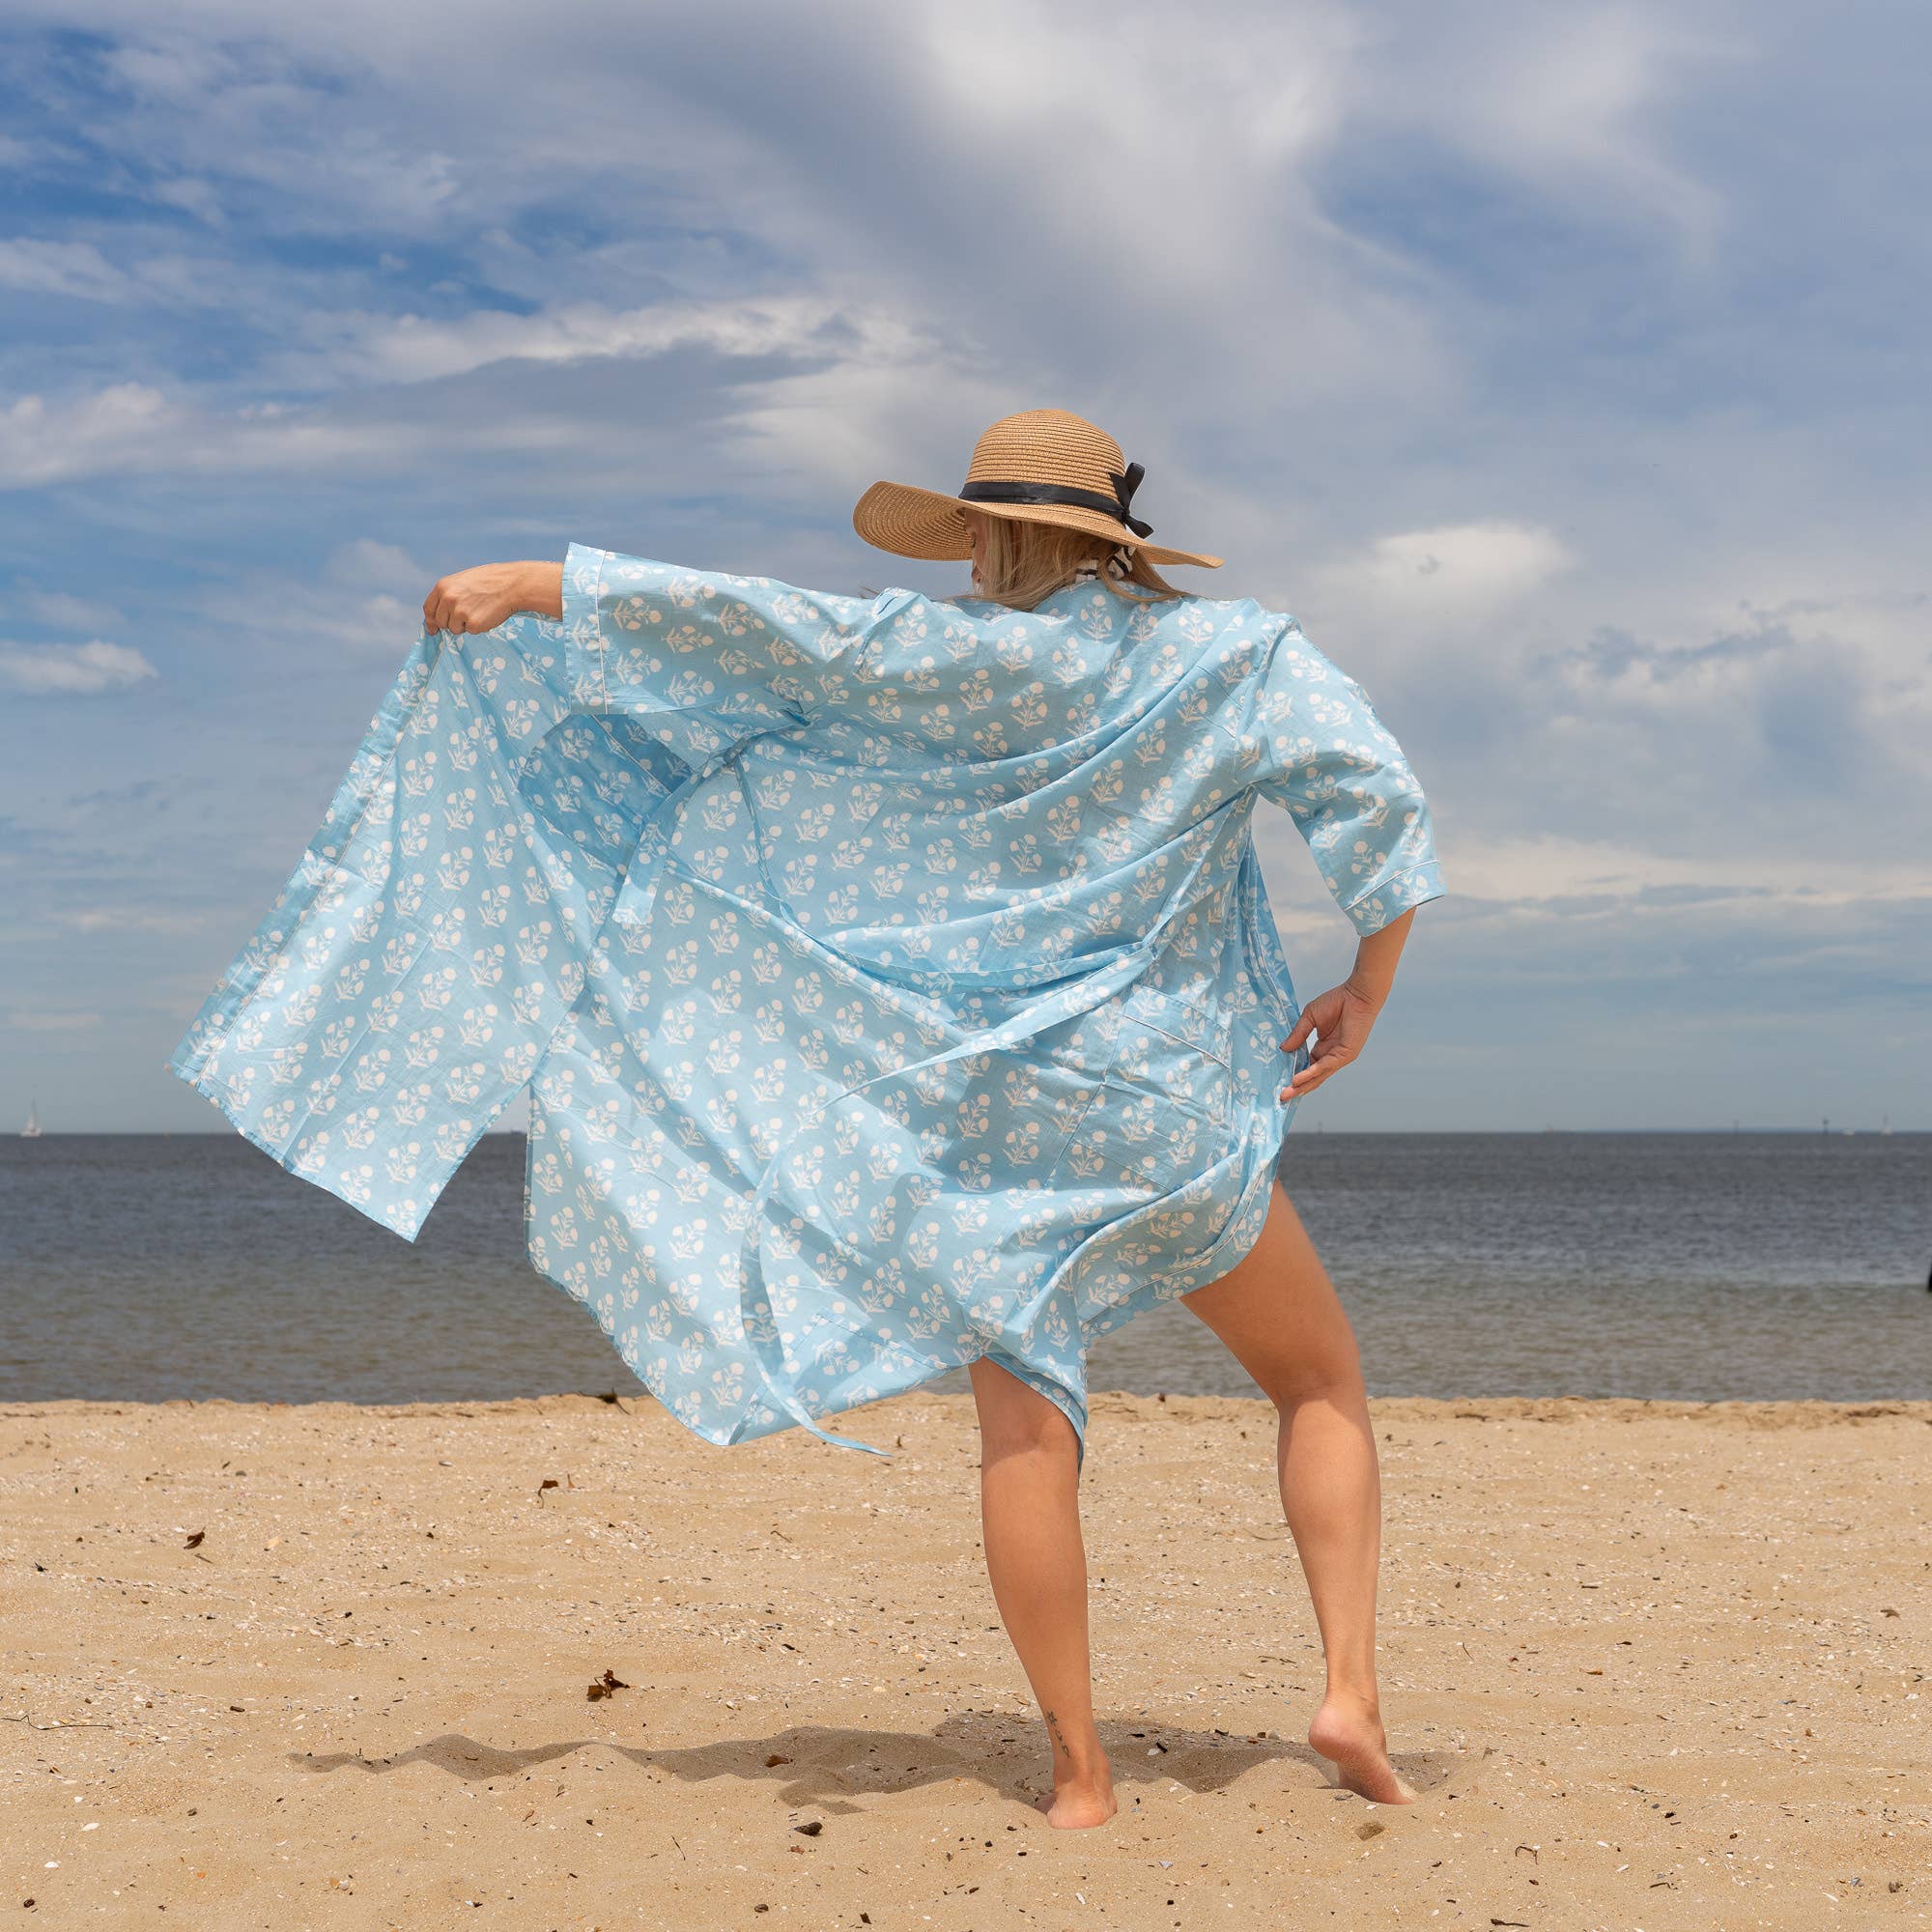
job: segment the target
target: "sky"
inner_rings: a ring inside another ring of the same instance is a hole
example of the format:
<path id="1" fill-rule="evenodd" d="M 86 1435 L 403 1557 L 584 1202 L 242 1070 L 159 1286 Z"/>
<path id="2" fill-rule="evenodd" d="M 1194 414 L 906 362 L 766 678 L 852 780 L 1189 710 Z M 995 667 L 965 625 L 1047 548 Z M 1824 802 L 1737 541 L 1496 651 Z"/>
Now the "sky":
<path id="1" fill-rule="evenodd" d="M 1013 410 L 1060 406 L 1100 422 L 1148 471 L 1135 504 L 1163 541 L 1228 558 L 1186 585 L 1284 610 L 1368 689 L 1429 790 L 1450 895 L 1424 908 L 1367 1055 L 1304 1106 L 1298 1123 L 1341 1130 L 1932 1126 L 1932 488 L 1928 488 L 1932 14 L 1909 5 L 1305 4 L 690 6 L 174 2 L 12 0 L 0 30 L 0 1132 L 35 1099 L 49 1130 L 220 1129 L 163 1062 L 298 861 L 445 570 L 584 544 L 835 589 L 964 590 L 962 572 L 871 552 L 851 530 L 850 505 L 879 476 L 954 489 L 980 430 Z M 1255 836 L 1302 996 L 1345 975 L 1354 942 L 1286 815 L 1260 814 Z"/>

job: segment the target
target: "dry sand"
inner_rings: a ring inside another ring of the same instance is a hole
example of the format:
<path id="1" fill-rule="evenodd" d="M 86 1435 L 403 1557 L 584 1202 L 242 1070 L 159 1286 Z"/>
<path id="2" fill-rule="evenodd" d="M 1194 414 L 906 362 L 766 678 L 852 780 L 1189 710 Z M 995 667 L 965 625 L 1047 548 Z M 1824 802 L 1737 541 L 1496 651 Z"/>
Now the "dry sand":
<path id="1" fill-rule="evenodd" d="M 1381 1656 L 1395 1761 L 1424 1795 L 1410 1809 L 1378 1808 L 1334 1789 L 1300 1739 L 1320 1678 L 1311 1613 L 1274 1497 L 1268 1412 L 1243 1400 L 1099 1397 L 1084 1479 L 1100 1715 L 1122 1808 L 1108 1828 L 1060 1834 L 1031 1808 L 1045 1755 L 978 1556 L 975 1436 L 968 1399 L 919 1394 L 853 1413 L 856 1432 L 903 1450 L 888 1463 L 788 1435 L 723 1451 L 696 1442 L 653 1406 L 590 1399 L 412 1406 L 54 1404 L 0 1409 L 5 1595 L 0 1606 L 0 1924 L 529 1928 L 1259 1926 L 1721 1928 L 1920 1925 L 1932 1918 L 1927 1762 L 1932 1406 L 1387 1401 L 1376 1406 L 1389 1510 Z M 608 1670 L 627 1688 L 586 1698 Z"/>

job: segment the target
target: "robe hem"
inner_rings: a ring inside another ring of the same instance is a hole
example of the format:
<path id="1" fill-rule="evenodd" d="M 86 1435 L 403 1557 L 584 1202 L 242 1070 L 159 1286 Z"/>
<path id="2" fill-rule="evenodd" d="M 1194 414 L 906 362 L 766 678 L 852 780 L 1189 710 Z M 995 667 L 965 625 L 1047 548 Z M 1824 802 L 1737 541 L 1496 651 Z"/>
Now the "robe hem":
<path id="1" fill-rule="evenodd" d="M 275 1146 L 260 1129 L 258 1125 L 233 1108 L 219 1089 L 203 1071 L 191 1070 L 187 1056 L 177 1054 L 164 1066 L 213 1104 L 237 1133 L 274 1160 L 283 1170 L 333 1196 L 388 1233 L 414 1244 L 429 1211 L 425 1208 L 407 1227 L 398 1225 L 370 1204 L 359 1202 L 346 1192 L 324 1171 L 304 1166 L 289 1149 Z"/>

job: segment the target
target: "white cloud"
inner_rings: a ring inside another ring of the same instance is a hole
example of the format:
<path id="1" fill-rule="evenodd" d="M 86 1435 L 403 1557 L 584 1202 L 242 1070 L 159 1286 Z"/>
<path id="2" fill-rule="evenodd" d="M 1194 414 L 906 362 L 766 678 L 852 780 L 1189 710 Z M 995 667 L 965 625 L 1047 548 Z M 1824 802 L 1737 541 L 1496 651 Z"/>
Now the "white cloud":
<path id="1" fill-rule="evenodd" d="M 77 1009 L 59 1010 L 14 1008 L 7 1011 L 6 1022 L 9 1028 L 25 1033 L 57 1033 L 96 1030 L 103 1024 L 102 1014 L 97 1010 Z"/>
<path id="2" fill-rule="evenodd" d="M 345 542 L 331 552 L 316 579 L 298 579 L 280 569 L 242 574 L 197 603 L 198 620 L 220 634 L 259 638 L 308 656 L 366 651 L 398 663 L 421 629 L 422 601 L 438 573 L 417 561 L 402 547 L 364 537 Z"/>
<path id="3" fill-rule="evenodd" d="M 130 381 L 52 402 L 40 393 L 23 395 L 0 412 L 0 485 L 18 487 L 49 483 L 71 476 L 151 462 L 182 420 L 182 412 L 157 389 Z"/>
<path id="4" fill-rule="evenodd" d="M 98 932 L 124 933 L 138 931 L 157 933 L 177 933 L 202 930 L 209 923 L 206 913 L 130 909 L 119 906 L 79 909 L 64 915 L 61 922 L 77 931 L 89 934 Z"/>
<path id="5" fill-rule="evenodd" d="M 123 621 L 122 613 L 116 607 L 104 601 L 81 597 L 66 591 L 45 591 L 30 588 L 17 588 L 14 594 L 24 609 L 42 622 L 53 627 L 72 631 L 99 631 L 120 626 Z"/>
<path id="6" fill-rule="evenodd" d="M 435 578 L 426 576 L 419 581 L 411 599 L 382 593 L 350 600 L 335 599 L 318 603 L 304 617 L 300 626 L 319 639 L 340 646 L 399 656 L 422 629 L 422 602 Z"/>
<path id="7" fill-rule="evenodd" d="M 1539 589 L 1577 561 L 1567 546 L 1548 528 L 1500 519 L 1390 533 L 1308 573 L 1310 588 L 1321 605 L 1349 611 L 1356 621 L 1384 620 L 1420 639 L 1492 618 Z"/>
<path id="8" fill-rule="evenodd" d="M 0 489 L 34 488 L 94 475 L 321 469 L 345 463 L 385 467 L 399 457 L 419 458 L 423 440 L 421 427 L 393 412 L 359 419 L 332 416 L 321 410 L 263 402 L 218 413 L 141 384 L 129 383 L 61 398 L 29 393 L 0 412 Z M 495 441 L 491 423 L 478 421 L 449 440 L 466 447 Z M 556 426 L 554 437 L 568 437 L 568 428 Z"/>
<path id="9" fill-rule="evenodd" d="M 0 286 L 28 294 L 48 295 L 110 301 L 125 298 L 128 280 L 94 244 L 22 238 L 0 240 Z"/>
<path id="10" fill-rule="evenodd" d="M 1482 10 L 1426 8 L 1409 13 L 1399 34 L 1384 31 L 1355 105 L 1384 124 L 1426 129 L 1448 148 L 1545 200 L 1626 228 L 1653 227 L 1695 257 L 1714 240 L 1727 213 L 1722 193 L 1671 151 L 1667 115 L 1690 80 L 1752 58 L 1748 35 L 1702 31 L 1680 10 L 1620 3 L 1548 8 L 1532 0 Z"/>
<path id="11" fill-rule="evenodd" d="M 126 42 L 108 48 L 102 57 L 107 70 L 134 95 L 185 107 L 199 106 L 218 90 L 242 77 L 236 62 L 210 43 L 198 43 L 186 35 L 175 35 L 164 43 Z"/>
<path id="12" fill-rule="evenodd" d="M 370 538 L 357 538 L 335 548 L 327 562 L 327 576 L 341 584 L 406 595 L 412 589 L 425 593 L 433 578 L 404 548 Z"/>
<path id="13" fill-rule="evenodd" d="M 448 378 L 504 361 L 562 363 L 601 357 L 649 357 L 695 346 L 731 356 L 755 356 L 809 348 L 835 320 L 847 320 L 861 343 L 881 332 L 875 318 L 840 318 L 835 304 L 822 297 L 789 298 L 721 302 L 676 302 L 614 312 L 590 302 L 523 315 L 482 309 L 455 315 L 345 316 L 334 319 L 342 340 L 327 356 L 334 376 L 347 381 L 411 384 Z"/>
<path id="14" fill-rule="evenodd" d="M 148 191 L 151 199 L 163 206 L 173 207 L 192 215 L 212 228 L 225 226 L 226 218 L 217 190 L 209 181 L 193 176 L 183 176 L 153 185 Z"/>
<path id="15" fill-rule="evenodd" d="M 29 393 L 0 412 L 0 488 L 35 487 L 95 474 L 414 466 L 431 445 L 444 456 L 457 449 L 561 450 L 582 441 L 589 427 L 580 418 L 499 411 L 451 421 L 386 400 L 379 411 L 360 406 L 360 394 L 376 384 L 421 387 L 498 364 L 554 366 L 598 359 L 643 363 L 691 348 L 750 361 L 790 355 L 811 366 L 912 373 L 900 391 L 907 407 L 923 406 L 939 379 L 933 342 L 886 314 L 848 311 L 825 297 L 796 297 L 727 302 L 680 302 L 618 312 L 586 303 L 523 317 L 491 310 L 451 318 L 345 316 L 333 320 L 341 340 L 318 353 L 289 357 L 284 372 L 312 388 L 322 376 L 345 387 L 352 405 L 258 403 L 221 412 L 135 382 L 61 398 Z M 761 402 L 753 434 L 769 439 L 780 423 Z M 731 402 L 721 392 L 718 401 L 728 421 Z"/>
<path id="16" fill-rule="evenodd" d="M 1629 841 L 1533 833 L 1467 840 L 1453 855 L 1457 893 L 1518 910 L 1535 911 L 1552 901 L 1575 899 L 1632 901 L 1647 894 L 1703 891 L 1747 898 L 1762 916 L 1769 905 L 1828 910 L 1895 898 L 1912 901 L 1932 893 L 1932 860 L 1901 865 L 1896 855 L 1882 851 L 1849 855 L 1827 873 L 1794 866 L 1777 851 L 1667 854 Z"/>
<path id="17" fill-rule="evenodd" d="M 323 582 L 287 620 L 327 644 L 399 658 L 421 628 L 423 600 L 439 573 L 422 564 L 399 546 L 362 537 L 336 548 L 326 563 Z"/>
<path id="18" fill-rule="evenodd" d="M 124 688 L 158 676 L 156 669 L 138 649 L 97 639 L 82 644 L 0 644 L 0 678 L 27 696 L 94 695 Z"/>

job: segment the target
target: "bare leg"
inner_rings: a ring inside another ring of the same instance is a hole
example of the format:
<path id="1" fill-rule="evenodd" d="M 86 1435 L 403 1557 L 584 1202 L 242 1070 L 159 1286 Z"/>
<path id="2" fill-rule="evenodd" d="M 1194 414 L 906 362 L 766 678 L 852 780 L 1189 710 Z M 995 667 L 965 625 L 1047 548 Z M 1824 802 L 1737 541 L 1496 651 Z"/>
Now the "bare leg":
<path id="1" fill-rule="evenodd" d="M 1055 1827 L 1075 1828 L 1102 1824 L 1116 1809 L 1109 1766 L 1095 1731 L 1092 1703 L 1086 1569 L 1077 1504 L 1077 1444 L 1073 1427 L 1054 1404 L 1003 1368 L 982 1358 L 969 1366 L 980 1425 L 982 1535 L 989 1576 L 998 1609 L 1043 1715 L 1052 1751 L 1054 1792 L 1037 1803 Z"/>
<path id="2" fill-rule="evenodd" d="M 1308 1583 L 1325 1653 L 1327 1690 L 1309 1731 L 1310 1744 L 1336 1763 L 1340 1782 L 1377 1802 L 1404 1803 L 1413 1796 L 1388 1763 L 1376 1679 L 1375 1612 L 1380 1532 L 1379 1470 L 1353 1334 L 1341 1304 L 1287 1193 L 1276 1182 L 1263 1234 L 1248 1257 L 1229 1274 L 1181 1299 L 1227 1346 L 1278 1408 L 1277 1461 L 1283 1507 Z"/>

